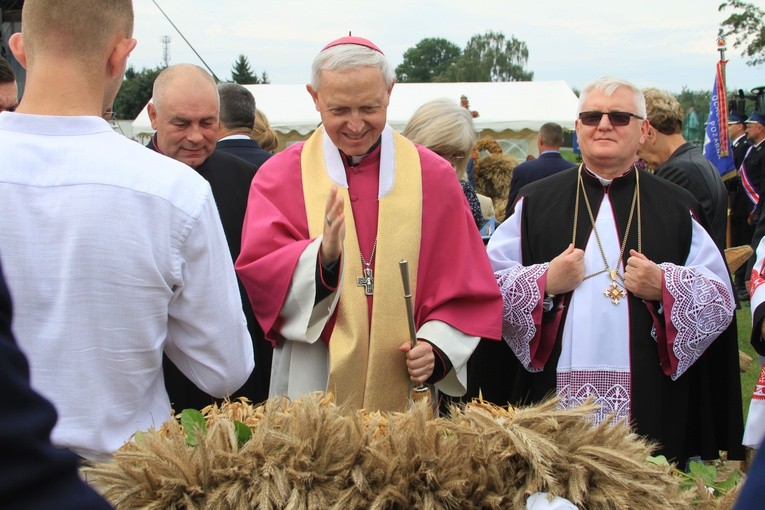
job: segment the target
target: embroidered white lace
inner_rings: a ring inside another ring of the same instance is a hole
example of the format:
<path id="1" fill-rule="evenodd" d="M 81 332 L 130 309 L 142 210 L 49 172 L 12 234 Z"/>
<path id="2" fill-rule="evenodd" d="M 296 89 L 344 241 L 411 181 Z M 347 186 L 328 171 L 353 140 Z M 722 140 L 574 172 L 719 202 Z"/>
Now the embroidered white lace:
<path id="1" fill-rule="evenodd" d="M 540 304 L 542 296 L 537 282 L 547 270 L 549 264 L 545 263 L 525 267 L 518 265 L 495 273 L 503 298 L 503 338 L 508 344 L 526 369 L 533 372 L 537 372 L 541 369 L 530 369 L 531 357 L 529 345 L 537 330 L 532 317 L 532 312 L 536 306 Z"/>

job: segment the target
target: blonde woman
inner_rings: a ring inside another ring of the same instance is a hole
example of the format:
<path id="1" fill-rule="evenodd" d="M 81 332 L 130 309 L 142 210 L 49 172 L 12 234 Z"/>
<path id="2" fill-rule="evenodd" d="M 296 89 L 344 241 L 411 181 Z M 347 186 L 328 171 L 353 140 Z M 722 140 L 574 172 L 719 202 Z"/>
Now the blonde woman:
<path id="1" fill-rule="evenodd" d="M 267 118 L 260 109 L 256 109 L 255 121 L 251 136 L 251 138 L 258 142 L 261 147 L 265 150 L 272 153 L 274 152 L 278 145 L 278 141 L 276 133 L 270 126 L 270 124 Z"/>
<path id="2" fill-rule="evenodd" d="M 467 109 L 448 99 L 437 99 L 424 104 L 416 111 L 404 129 L 403 134 L 406 138 L 431 150 L 450 162 L 454 168 L 463 190 L 478 228 L 485 222 L 480 203 L 473 186 L 468 182 L 466 170 L 468 159 L 476 140 L 476 136 L 471 115 Z"/>

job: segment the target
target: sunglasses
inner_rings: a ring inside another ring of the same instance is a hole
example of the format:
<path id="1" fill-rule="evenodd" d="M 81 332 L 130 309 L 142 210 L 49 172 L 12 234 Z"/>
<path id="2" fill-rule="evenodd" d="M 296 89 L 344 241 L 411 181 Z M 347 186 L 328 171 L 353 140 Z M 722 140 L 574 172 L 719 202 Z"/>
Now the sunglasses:
<path id="1" fill-rule="evenodd" d="M 615 127 L 619 127 L 628 125 L 633 117 L 641 120 L 644 118 L 633 113 L 616 111 L 609 112 L 591 111 L 588 111 L 579 113 L 579 120 L 586 126 L 595 126 L 599 125 L 603 115 L 607 115 L 611 125 Z"/>

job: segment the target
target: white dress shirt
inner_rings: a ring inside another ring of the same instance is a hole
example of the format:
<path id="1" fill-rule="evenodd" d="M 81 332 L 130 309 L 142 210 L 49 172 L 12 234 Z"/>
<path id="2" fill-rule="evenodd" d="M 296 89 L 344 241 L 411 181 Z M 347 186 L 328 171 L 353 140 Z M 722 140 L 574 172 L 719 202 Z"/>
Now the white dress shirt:
<path id="1" fill-rule="evenodd" d="M 254 368 L 252 345 L 246 327 L 233 266 L 209 184 L 189 167 L 145 148 L 114 132 L 106 121 L 97 117 L 52 117 L 3 112 L 0 116 L 0 254 L 14 305 L 13 330 L 30 363 L 32 386 L 55 404 L 60 418 L 52 433 L 53 442 L 91 460 L 105 460 L 137 431 L 159 426 L 170 417 L 170 405 L 163 381 L 162 351 L 203 391 L 221 397 L 239 389 Z"/>

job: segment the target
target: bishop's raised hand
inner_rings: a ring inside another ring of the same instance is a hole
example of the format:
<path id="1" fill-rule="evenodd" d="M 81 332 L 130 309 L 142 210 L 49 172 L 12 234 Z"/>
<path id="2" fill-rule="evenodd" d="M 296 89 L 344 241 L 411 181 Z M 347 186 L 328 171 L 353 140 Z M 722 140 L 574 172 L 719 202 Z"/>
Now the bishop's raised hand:
<path id="1" fill-rule="evenodd" d="M 338 260 L 342 252 L 345 233 L 344 210 L 344 204 L 343 197 L 339 194 L 337 186 L 333 185 L 328 198 L 325 213 L 323 235 L 321 246 L 321 259 L 323 264 L 328 265 Z"/>

